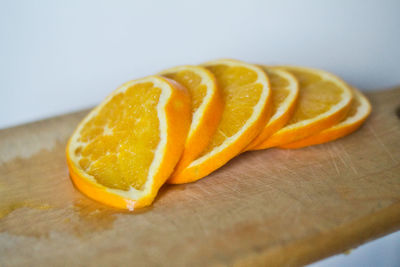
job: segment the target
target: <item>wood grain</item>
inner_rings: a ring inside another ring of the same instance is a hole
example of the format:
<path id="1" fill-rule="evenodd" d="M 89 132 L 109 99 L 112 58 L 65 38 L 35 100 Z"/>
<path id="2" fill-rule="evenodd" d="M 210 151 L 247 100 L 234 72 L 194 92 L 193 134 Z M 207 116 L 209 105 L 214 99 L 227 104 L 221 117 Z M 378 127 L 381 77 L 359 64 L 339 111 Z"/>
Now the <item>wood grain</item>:
<path id="1" fill-rule="evenodd" d="M 331 143 L 297 150 L 268 149 L 264 151 L 246 152 L 206 178 L 192 184 L 164 186 L 152 207 L 131 213 L 115 210 L 94 202 L 81 194 L 71 185 L 65 161 L 64 148 L 68 137 L 86 111 L 62 116 L 0 131 L 0 266 L 110 266 L 126 265 L 145 266 L 221 266 L 229 265 L 246 266 L 299 266 L 341 252 L 367 241 L 399 229 L 400 223 L 400 87 L 390 90 L 368 94 L 373 106 L 373 113 L 364 126 L 354 134 Z"/>

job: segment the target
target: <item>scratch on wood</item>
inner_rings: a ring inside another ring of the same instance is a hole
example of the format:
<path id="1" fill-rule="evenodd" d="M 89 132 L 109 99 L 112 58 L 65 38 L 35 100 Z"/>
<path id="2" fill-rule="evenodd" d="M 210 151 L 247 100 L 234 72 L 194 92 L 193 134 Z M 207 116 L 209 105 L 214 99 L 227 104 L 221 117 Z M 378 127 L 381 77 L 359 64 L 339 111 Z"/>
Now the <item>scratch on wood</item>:
<path id="1" fill-rule="evenodd" d="M 340 175 L 341 174 L 337 164 L 336 161 L 336 157 L 335 159 L 334 154 L 332 150 L 332 146 L 329 146 L 331 147 L 327 147 L 329 148 L 327 149 L 331 159 L 332 164 L 333 164 L 338 175 Z"/>
<path id="2" fill-rule="evenodd" d="M 292 175 L 296 175 L 296 172 L 294 171 L 285 164 L 287 163 L 282 163 L 284 164 L 280 164 L 277 169 L 281 174 L 282 172 L 282 171 L 290 173 Z"/>
<path id="3" fill-rule="evenodd" d="M 231 191 L 235 193 L 239 194 L 240 192 L 239 188 L 241 180 L 240 182 L 240 180 L 236 178 L 236 181 L 235 182 L 231 184 L 229 183 L 225 184 L 226 188 Z"/>
<path id="4" fill-rule="evenodd" d="M 294 200 L 302 205 L 303 205 L 302 201 L 300 199 L 293 195 L 289 193 L 284 190 L 283 190 L 278 187 L 269 185 L 269 184 L 264 185 L 271 188 L 272 188 L 272 189 L 277 191 L 290 198 Z"/>
<path id="5" fill-rule="evenodd" d="M 351 157 L 345 148 L 340 144 L 336 144 L 338 145 L 333 146 L 336 151 L 337 149 L 337 153 L 336 153 L 341 161 L 344 165 L 345 166 L 349 168 L 357 175 L 359 174 L 359 173 L 356 167 L 355 167 Z"/>
<path id="6" fill-rule="evenodd" d="M 380 138 L 377 134 L 376 132 L 370 124 L 367 124 L 367 129 L 369 129 L 369 130 L 377 141 L 378 143 L 382 148 L 384 152 L 386 152 L 391 159 L 394 163 L 398 163 L 397 162 L 393 156 L 387 148 Z"/>
<path id="7" fill-rule="evenodd" d="M 341 152 L 342 152 L 341 150 L 337 148 L 338 147 L 331 144 L 332 149 L 335 150 L 335 154 L 339 155 L 338 156 L 338 158 L 343 164 L 343 165 L 347 167 L 348 165 L 344 158 L 343 157 Z"/>
<path id="8" fill-rule="evenodd" d="M 343 152 L 343 156 L 346 157 L 347 161 L 349 164 L 349 166 L 357 176 L 359 173 L 353 162 L 352 158 L 349 153 L 348 153 L 346 149 L 345 150 L 342 144 L 340 147 Z"/>

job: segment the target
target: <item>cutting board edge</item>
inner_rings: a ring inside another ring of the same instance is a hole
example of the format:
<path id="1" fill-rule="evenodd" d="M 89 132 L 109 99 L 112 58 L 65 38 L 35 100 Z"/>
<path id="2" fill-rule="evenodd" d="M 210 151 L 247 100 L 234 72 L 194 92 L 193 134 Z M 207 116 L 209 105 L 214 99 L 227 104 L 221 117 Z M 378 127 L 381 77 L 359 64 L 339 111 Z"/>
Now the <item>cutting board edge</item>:
<path id="1" fill-rule="evenodd" d="M 400 230 L 400 202 L 398 202 L 374 213 L 339 226 L 327 233 L 323 232 L 305 239 L 299 240 L 294 243 L 277 247 L 273 249 L 268 248 L 256 254 L 252 253 L 243 257 L 243 256 L 235 262 L 234 266 L 255 266 L 268 264 L 268 266 L 303 266 L 347 251 L 386 235 Z M 320 247 L 320 250 L 315 250 L 315 247 Z M 286 255 L 291 255 L 290 259 Z"/>

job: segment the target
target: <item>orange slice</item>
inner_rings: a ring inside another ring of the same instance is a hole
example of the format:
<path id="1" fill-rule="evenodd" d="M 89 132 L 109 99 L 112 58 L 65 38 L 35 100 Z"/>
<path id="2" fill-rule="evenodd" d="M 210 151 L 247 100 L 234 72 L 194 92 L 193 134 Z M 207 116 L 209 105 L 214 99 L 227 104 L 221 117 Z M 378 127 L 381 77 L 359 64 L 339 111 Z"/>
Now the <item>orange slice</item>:
<path id="1" fill-rule="evenodd" d="M 178 82 L 187 88 L 191 96 L 192 102 L 192 121 L 186 142 L 184 151 L 180 160 L 176 167 L 172 177 L 177 173 L 181 172 L 187 166 L 206 148 L 216 130 L 222 114 L 223 104 L 222 95 L 217 85 L 216 79 L 212 73 L 204 67 L 196 66 L 180 66 L 178 67 L 171 68 L 159 73 L 162 75 Z"/>
<path id="2" fill-rule="evenodd" d="M 270 80 L 272 93 L 272 115 L 262 131 L 249 145 L 245 150 L 252 150 L 263 149 L 258 147 L 258 144 L 265 140 L 274 133 L 286 125 L 286 124 L 292 116 L 296 105 L 296 101 L 298 97 L 299 87 L 296 78 L 290 73 L 282 69 L 265 66 L 261 66 L 267 74 Z"/>
<path id="3" fill-rule="evenodd" d="M 336 124 L 344 118 L 349 110 L 352 99 L 352 92 L 350 87 L 338 77 L 330 73 L 320 70 L 302 67 L 286 66 L 282 68 L 290 72 L 295 76 L 299 83 L 299 96 L 296 108 L 293 115 L 285 127 L 276 132 L 264 141 L 258 145 L 258 149 L 263 149 L 288 144 L 315 134 Z"/>
<path id="4" fill-rule="evenodd" d="M 218 85 L 221 89 L 225 105 L 223 111 L 221 120 L 216 131 L 207 147 L 201 154 L 201 155 L 180 172 L 175 174 L 168 182 L 176 184 L 192 182 L 202 178 L 223 165 L 242 151 L 261 131 L 269 118 L 270 102 L 270 90 L 268 78 L 264 71 L 259 67 L 233 60 L 219 60 L 206 63 L 203 65 L 215 75 Z"/>
<path id="5" fill-rule="evenodd" d="M 367 118 L 371 112 L 371 106 L 368 100 L 362 93 L 355 89 L 353 91 L 354 97 L 349 111 L 346 117 L 339 123 L 331 127 L 316 134 L 301 140 L 288 144 L 281 146 L 284 148 L 299 148 L 329 142 L 345 136 L 357 130 L 363 123 Z"/>
<path id="6" fill-rule="evenodd" d="M 190 98 L 186 88 L 169 79 L 156 76 L 150 76 L 138 80 L 127 82 L 116 90 L 86 116 L 77 128 L 69 140 L 66 151 L 67 161 L 72 180 L 78 189 L 91 198 L 114 207 L 132 210 L 136 208 L 143 207 L 151 204 L 160 188 L 172 172 L 181 155 L 189 128 L 191 119 L 190 114 L 191 105 Z"/>

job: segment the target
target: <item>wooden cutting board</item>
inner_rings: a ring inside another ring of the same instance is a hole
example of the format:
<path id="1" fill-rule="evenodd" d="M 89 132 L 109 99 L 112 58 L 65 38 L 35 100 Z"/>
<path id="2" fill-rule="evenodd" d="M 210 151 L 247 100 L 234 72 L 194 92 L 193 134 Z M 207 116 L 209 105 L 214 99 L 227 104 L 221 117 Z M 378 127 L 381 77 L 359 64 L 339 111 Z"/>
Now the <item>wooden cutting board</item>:
<path id="1" fill-rule="evenodd" d="M 263 151 L 244 153 L 208 177 L 192 184 L 164 187 L 152 207 L 130 213 L 109 208 L 87 198 L 74 188 L 69 178 L 64 155 L 66 140 L 87 111 L 62 116 L 0 131 L 0 266 L 7 266 L 101 266 L 105 265 L 162 266 L 221 266 L 229 265 L 246 266 L 303 265 L 346 250 L 369 240 L 400 229 L 400 88 L 368 94 L 373 106 L 373 113 L 364 126 L 354 134 L 331 143 L 298 150 L 271 149 Z"/>

